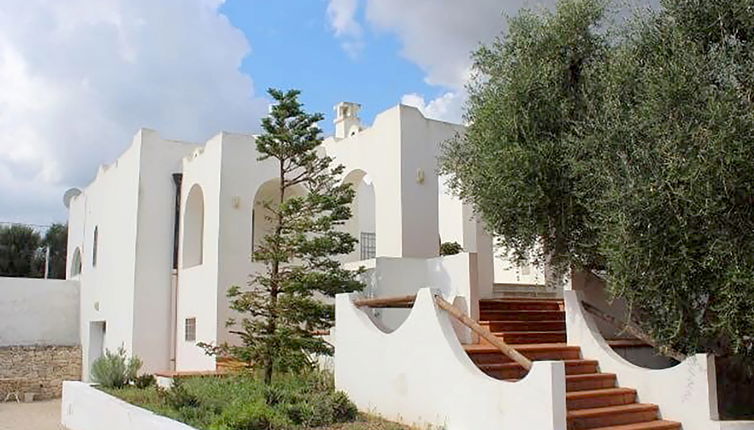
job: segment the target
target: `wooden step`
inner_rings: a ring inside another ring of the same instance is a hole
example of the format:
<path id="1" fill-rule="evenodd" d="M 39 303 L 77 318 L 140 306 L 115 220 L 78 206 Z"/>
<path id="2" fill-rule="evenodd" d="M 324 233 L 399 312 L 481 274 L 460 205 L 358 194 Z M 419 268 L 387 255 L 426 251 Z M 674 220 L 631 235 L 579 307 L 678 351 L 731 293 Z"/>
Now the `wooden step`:
<path id="1" fill-rule="evenodd" d="M 502 299 L 498 300 L 480 300 L 479 304 L 480 310 L 553 310 L 558 311 L 563 309 L 563 302 L 555 300 L 517 299 Z"/>
<path id="2" fill-rule="evenodd" d="M 591 429 L 596 428 L 654 421 L 656 422 L 659 408 L 653 404 L 649 404 L 633 403 L 633 404 L 596 408 L 573 410 L 567 412 L 568 426 L 569 430 Z"/>
<path id="3" fill-rule="evenodd" d="M 664 420 L 656 420 L 652 421 L 622 425 L 595 428 L 594 430 L 677 430 L 681 429 L 681 424 L 677 422 Z"/>
<path id="4" fill-rule="evenodd" d="M 602 389 L 567 392 L 566 397 L 567 409 L 570 410 L 594 408 L 630 404 L 636 402 L 636 390 L 630 388 L 617 387 Z"/>
<path id="5" fill-rule="evenodd" d="M 563 343 L 545 343 L 541 344 L 528 344 L 516 345 L 515 349 L 531 360 L 566 360 L 581 359 L 580 347 L 576 346 L 570 346 Z M 491 345 L 483 344 L 474 344 L 470 345 L 464 345 L 464 349 L 473 361 L 478 364 L 503 363 L 512 361 L 495 347 Z"/>
<path id="6" fill-rule="evenodd" d="M 566 332 L 562 331 L 526 331 L 524 332 L 498 332 L 493 334 L 501 338 L 508 344 L 523 344 L 546 343 L 566 343 Z M 485 339 L 481 338 L 479 343 L 488 343 Z"/>
<path id="7" fill-rule="evenodd" d="M 480 320 L 489 321 L 565 321 L 565 311 L 543 310 L 480 310 Z"/>
<path id="8" fill-rule="evenodd" d="M 595 390 L 607 388 L 614 388 L 616 384 L 616 375 L 609 373 L 594 373 L 590 374 L 568 375 L 566 377 L 566 390 L 570 392 L 590 390 Z"/>
<path id="9" fill-rule="evenodd" d="M 499 379 L 512 380 L 516 380 L 524 377 L 527 372 L 518 363 L 512 362 L 506 363 L 496 363 L 480 364 L 479 368 L 484 372 L 490 376 Z M 572 375 L 590 373 L 597 373 L 598 363 L 596 360 L 585 360 L 577 359 L 575 360 L 564 360 L 566 375 Z"/>
<path id="10" fill-rule="evenodd" d="M 487 321 L 483 320 L 478 323 L 493 332 L 511 332 L 534 331 L 566 331 L 566 325 L 564 320 L 542 321 Z"/>

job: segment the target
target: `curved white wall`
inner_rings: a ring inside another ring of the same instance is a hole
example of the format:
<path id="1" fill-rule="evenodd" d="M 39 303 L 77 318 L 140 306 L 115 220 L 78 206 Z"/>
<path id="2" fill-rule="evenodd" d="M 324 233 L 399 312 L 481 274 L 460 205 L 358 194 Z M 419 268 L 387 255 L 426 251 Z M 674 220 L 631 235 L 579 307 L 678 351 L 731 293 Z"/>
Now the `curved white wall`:
<path id="1" fill-rule="evenodd" d="M 565 430 L 565 378 L 563 362 L 537 362 L 525 378 L 515 383 L 496 380 L 481 372 L 467 355 L 456 337 L 453 326 L 446 313 L 435 306 L 432 290 L 426 288 L 419 291 L 416 302 L 408 319 L 395 331 L 388 334 L 378 328 L 367 313 L 355 307 L 349 294 L 338 295 L 336 301 L 336 330 L 335 375 L 337 388 L 345 391 L 360 409 L 374 412 L 389 419 L 417 425 L 432 425 L 451 430 L 493 430 L 510 429 Z"/>
<path id="2" fill-rule="evenodd" d="M 613 351 L 600 334 L 599 329 L 592 318 L 584 309 L 581 303 L 582 298 L 578 291 L 569 290 L 564 292 L 568 343 L 580 346 L 584 357 L 599 360 L 600 371 L 617 374 L 618 385 L 637 389 L 638 402 L 659 404 L 663 419 L 682 422 L 684 430 L 716 430 L 726 428 L 754 430 L 754 422 L 726 422 L 718 421 L 715 367 L 713 355 L 699 354 L 691 356 L 676 366 L 664 369 L 649 369 L 637 366 L 627 361 Z"/>

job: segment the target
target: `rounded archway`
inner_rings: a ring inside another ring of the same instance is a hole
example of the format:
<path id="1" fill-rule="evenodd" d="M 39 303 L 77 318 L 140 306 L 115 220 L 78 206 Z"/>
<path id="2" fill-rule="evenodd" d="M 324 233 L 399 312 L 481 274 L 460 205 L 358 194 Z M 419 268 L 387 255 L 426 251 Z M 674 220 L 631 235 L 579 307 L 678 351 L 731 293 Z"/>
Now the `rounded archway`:
<path id="1" fill-rule="evenodd" d="M 365 171 L 357 169 L 348 173 L 344 178 L 343 182 L 352 184 L 355 193 L 355 197 L 351 205 L 352 218 L 344 224 L 346 230 L 358 240 L 358 247 L 345 260 L 346 262 L 353 261 L 357 261 L 375 258 L 376 254 L 377 233 L 376 228 L 376 209 L 374 185 L 371 177 Z"/>
<path id="2" fill-rule="evenodd" d="M 194 184 L 190 190 L 186 202 L 183 218 L 182 263 L 183 268 L 187 268 L 199 265 L 203 263 L 204 214 L 204 201 L 202 188 L 198 184 Z"/>
<path id="3" fill-rule="evenodd" d="M 252 226 L 251 249 L 252 258 L 255 251 L 259 250 L 264 243 L 265 236 L 273 232 L 275 223 L 273 210 L 279 203 L 280 198 L 279 181 L 276 179 L 271 179 L 259 186 L 253 200 L 251 218 Z M 287 190 L 284 198 L 286 198 L 305 195 L 306 191 L 302 186 L 298 185 Z"/>

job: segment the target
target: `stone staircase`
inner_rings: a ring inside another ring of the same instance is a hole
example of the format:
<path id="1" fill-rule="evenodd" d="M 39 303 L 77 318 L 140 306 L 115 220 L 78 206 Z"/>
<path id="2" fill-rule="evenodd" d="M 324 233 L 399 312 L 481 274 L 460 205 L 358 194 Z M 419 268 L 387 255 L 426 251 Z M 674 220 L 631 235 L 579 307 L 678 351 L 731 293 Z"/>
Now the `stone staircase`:
<path id="1" fill-rule="evenodd" d="M 567 419 L 569 430 L 591 429 L 608 430 L 654 430 L 681 429 L 681 423 L 658 419 L 659 409 L 657 405 L 637 402 L 637 392 L 632 388 L 616 387 L 616 374 L 599 372 L 599 362 L 582 358 L 580 347 L 566 345 L 565 314 L 562 300 L 542 299 L 492 299 L 480 301 L 480 323 L 531 360 L 561 360 L 565 363 Z M 466 352 L 482 371 L 495 378 L 512 381 L 525 377 L 525 370 L 500 352 L 497 348 L 482 340 L 479 344 L 465 345 Z"/>

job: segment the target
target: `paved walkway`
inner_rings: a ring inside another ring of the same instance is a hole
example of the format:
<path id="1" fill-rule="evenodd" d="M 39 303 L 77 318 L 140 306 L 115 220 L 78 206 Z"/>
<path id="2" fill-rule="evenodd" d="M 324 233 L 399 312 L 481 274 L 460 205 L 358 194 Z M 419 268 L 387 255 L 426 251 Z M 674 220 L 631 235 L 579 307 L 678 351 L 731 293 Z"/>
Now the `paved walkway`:
<path id="1" fill-rule="evenodd" d="M 30 403 L 18 403 L 12 402 L 4 403 L 0 403 L 0 430 L 66 430 L 60 423 L 60 399 L 42 401 Z"/>

